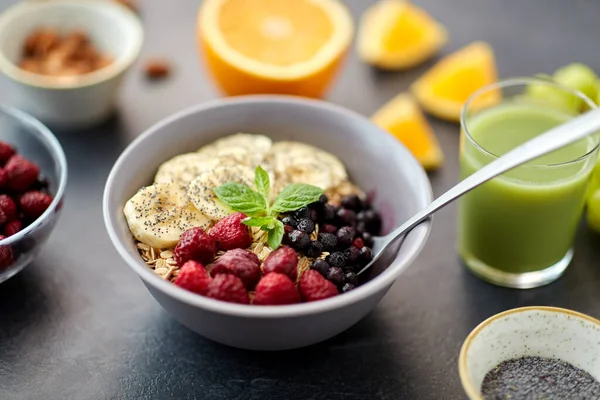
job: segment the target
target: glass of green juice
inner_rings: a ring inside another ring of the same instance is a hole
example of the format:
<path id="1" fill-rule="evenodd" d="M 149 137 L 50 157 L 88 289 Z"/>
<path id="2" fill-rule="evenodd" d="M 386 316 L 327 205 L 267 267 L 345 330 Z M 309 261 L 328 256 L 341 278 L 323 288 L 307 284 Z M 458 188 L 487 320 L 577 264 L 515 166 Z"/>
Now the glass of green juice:
<path id="1" fill-rule="evenodd" d="M 599 137 L 594 135 L 516 168 L 489 181 L 463 196 L 459 201 L 458 250 L 466 267 L 479 277 L 494 284 L 515 288 L 530 288 L 545 285 L 560 277 L 572 260 L 575 233 L 583 212 L 587 188 L 597 158 Z M 479 90 L 465 103 L 461 117 L 460 165 L 461 180 L 465 178 L 493 160 L 532 138 L 596 106 L 582 93 L 568 89 L 549 80 L 530 78 L 503 80 Z"/>

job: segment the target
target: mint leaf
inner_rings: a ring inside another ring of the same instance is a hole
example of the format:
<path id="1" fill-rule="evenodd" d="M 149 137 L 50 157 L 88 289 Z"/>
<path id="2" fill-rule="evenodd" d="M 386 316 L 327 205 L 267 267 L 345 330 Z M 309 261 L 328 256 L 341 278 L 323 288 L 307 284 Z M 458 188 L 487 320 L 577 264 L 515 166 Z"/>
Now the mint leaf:
<path id="1" fill-rule="evenodd" d="M 268 199 L 270 192 L 270 179 L 268 174 L 260 165 L 255 168 L 255 174 L 254 183 L 257 191 L 263 196 Z"/>
<path id="2" fill-rule="evenodd" d="M 215 187 L 215 192 L 220 201 L 235 211 L 241 212 L 249 216 L 255 216 L 264 214 L 267 207 L 265 198 L 245 185 L 233 182 L 229 182 L 216 188 Z"/>
<path id="3" fill-rule="evenodd" d="M 317 201 L 318 201 L 320 196 L 324 193 L 322 189 L 315 186 L 299 183 L 295 183 L 287 186 L 280 192 L 271 208 L 274 211 L 280 213 L 294 211 Z"/>
<path id="4" fill-rule="evenodd" d="M 280 220 L 275 220 L 276 222 L 274 228 L 268 231 L 268 236 L 267 243 L 271 249 L 276 250 L 280 245 L 282 241 L 284 233 L 284 225 Z"/>
<path id="5" fill-rule="evenodd" d="M 250 217 L 243 220 L 242 223 L 248 226 L 255 227 L 259 227 L 263 230 L 267 231 L 273 229 L 277 221 L 276 218 L 268 216 L 269 217 Z"/>

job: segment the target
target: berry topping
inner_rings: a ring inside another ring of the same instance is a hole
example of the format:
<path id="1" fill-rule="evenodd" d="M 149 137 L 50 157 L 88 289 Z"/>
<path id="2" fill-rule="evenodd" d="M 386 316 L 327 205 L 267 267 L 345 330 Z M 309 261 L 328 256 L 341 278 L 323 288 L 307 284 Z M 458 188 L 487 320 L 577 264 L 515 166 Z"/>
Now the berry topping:
<path id="1" fill-rule="evenodd" d="M 358 221 L 356 225 L 356 230 L 359 235 L 361 235 L 367 232 L 367 230 L 366 223 L 363 221 Z"/>
<path id="2" fill-rule="evenodd" d="M 297 271 L 298 257 L 296 252 L 291 248 L 287 246 L 283 246 L 272 252 L 265 260 L 263 266 L 263 273 L 266 275 L 272 273 L 277 273 L 286 275 L 293 281 L 295 281 L 297 277 Z"/>
<path id="3" fill-rule="evenodd" d="M 5 142 L 0 141 L 0 165 L 4 165 L 15 153 L 15 152 L 14 148 L 7 143 Z"/>
<path id="4" fill-rule="evenodd" d="M 22 222 L 19 220 L 15 220 L 8 222 L 3 228 L 2 234 L 7 237 L 14 235 L 22 229 Z"/>
<path id="5" fill-rule="evenodd" d="M 29 189 L 37 180 L 39 172 L 39 167 L 35 164 L 29 161 L 23 157 L 18 155 L 14 155 L 9 159 L 4 168 L 8 178 L 8 187 L 13 190 L 19 192 Z"/>
<path id="6" fill-rule="evenodd" d="M 335 285 L 337 286 L 341 286 L 343 284 L 344 280 L 344 273 L 341 268 L 335 267 L 331 267 L 333 268 L 330 268 L 327 275 L 327 279 Z"/>
<path id="7" fill-rule="evenodd" d="M 21 210 L 25 216 L 31 219 L 34 219 L 40 216 L 49 206 L 53 200 L 52 196 L 43 192 L 37 191 L 30 191 L 20 196 L 19 201 L 19 205 Z"/>
<path id="8" fill-rule="evenodd" d="M 358 286 L 359 281 L 358 279 L 358 275 L 352 272 L 347 272 L 344 277 L 344 282 L 347 283 L 348 283 L 354 286 Z"/>
<path id="9" fill-rule="evenodd" d="M 363 248 L 361 247 L 365 246 L 364 242 L 362 238 L 356 238 L 353 242 L 353 246 L 358 249 Z"/>
<path id="10" fill-rule="evenodd" d="M 339 229 L 336 235 L 337 239 L 337 243 L 340 248 L 344 248 L 348 247 L 352 244 L 355 234 L 355 232 L 353 228 L 346 226 Z"/>
<path id="11" fill-rule="evenodd" d="M 311 269 L 316 271 L 319 272 L 322 276 L 326 277 L 330 268 L 330 265 L 324 260 L 318 259 L 313 262 L 311 266 Z"/>
<path id="12" fill-rule="evenodd" d="M 209 235 L 215 239 L 218 249 L 223 251 L 239 248 L 248 248 L 252 242 L 252 239 L 249 233 L 248 227 L 240 222 L 247 217 L 246 215 L 240 212 L 229 215 L 221 220 L 210 230 Z"/>
<path id="13" fill-rule="evenodd" d="M 210 282 L 205 294 L 208 297 L 223 301 L 244 304 L 249 304 L 249 297 L 242 281 L 237 276 L 225 274 L 215 276 Z"/>
<path id="14" fill-rule="evenodd" d="M 222 274 L 228 274 L 236 276 L 240 278 L 244 284 L 249 290 L 255 287 L 256 284 L 260 278 L 261 273 L 260 268 L 260 262 L 257 256 L 251 251 L 244 249 L 232 249 L 220 256 L 213 264 L 210 270 L 211 275 L 214 276 Z"/>
<path id="15" fill-rule="evenodd" d="M 305 232 L 297 230 L 293 230 L 288 236 L 289 243 L 294 249 L 299 250 L 303 250 L 307 249 L 310 244 L 310 240 L 309 235 Z"/>
<path id="16" fill-rule="evenodd" d="M 8 267 L 12 264 L 13 260 L 13 252 L 11 246 L 5 246 L 0 246 L 0 270 L 1 270 Z M 0 235 L 0 240 L 2 240 L 6 238 L 5 236 Z"/>
<path id="17" fill-rule="evenodd" d="M 351 194 L 353 195 L 344 196 L 341 200 L 342 207 L 352 210 L 359 211 L 362 207 L 360 198 L 355 194 Z"/>
<path id="18" fill-rule="evenodd" d="M 338 290 L 335 285 L 327 280 L 318 272 L 314 270 L 307 270 L 302 276 L 298 285 L 298 286 L 302 299 L 307 302 L 319 300 L 335 296 L 338 294 Z"/>
<path id="19" fill-rule="evenodd" d="M 346 260 L 347 264 L 353 264 L 357 262 L 360 255 L 360 251 L 357 247 L 351 246 L 344 251 L 344 256 Z"/>
<path id="20" fill-rule="evenodd" d="M 284 233 L 287 234 L 291 233 L 294 229 L 295 228 L 290 225 L 284 225 Z"/>
<path id="21" fill-rule="evenodd" d="M 363 265 L 367 265 L 372 259 L 373 258 L 372 251 L 370 248 L 365 246 L 366 247 L 361 248 L 359 254 L 359 262 Z"/>
<path id="22" fill-rule="evenodd" d="M 320 196 L 319 201 L 320 204 L 323 205 L 327 204 L 329 200 L 327 196 L 324 194 Z"/>
<path id="23" fill-rule="evenodd" d="M 342 288 L 342 292 L 345 293 L 349 291 L 354 289 L 355 287 L 356 286 L 350 283 L 346 283 Z"/>
<path id="24" fill-rule="evenodd" d="M 311 219 L 306 218 L 298 221 L 297 228 L 299 230 L 310 234 L 311 233 L 313 232 L 315 228 L 315 224 L 314 223 Z"/>
<path id="25" fill-rule="evenodd" d="M 346 265 L 346 261 L 343 253 L 339 252 L 334 252 L 327 256 L 326 259 L 327 263 L 332 267 L 335 267 L 342 268 Z"/>
<path id="26" fill-rule="evenodd" d="M 301 299 L 299 294 L 292 280 L 287 275 L 274 272 L 263 277 L 257 285 L 253 304 L 262 305 L 282 305 L 299 303 Z"/>
<path id="27" fill-rule="evenodd" d="M 282 221 L 284 225 L 288 225 L 295 229 L 296 229 L 298 221 L 292 216 L 289 216 L 289 215 L 282 218 Z"/>
<path id="28" fill-rule="evenodd" d="M 367 231 L 373 234 L 378 234 L 381 228 L 381 218 L 377 212 L 371 209 L 364 212 L 364 221 L 366 224 Z"/>
<path id="29" fill-rule="evenodd" d="M 205 294 L 211 279 L 202 264 L 193 260 L 188 260 L 181 268 L 177 277 L 174 282 L 174 284 L 195 293 L 200 294 Z"/>
<path id="30" fill-rule="evenodd" d="M 310 211 L 308 207 L 302 207 L 296 211 L 294 215 L 297 220 L 305 219 L 310 218 Z"/>
<path id="31" fill-rule="evenodd" d="M 317 241 L 312 241 L 306 252 L 307 257 L 315 258 L 319 257 L 323 251 L 323 244 Z"/>
<path id="32" fill-rule="evenodd" d="M 335 225 L 331 224 L 324 224 L 320 230 L 321 232 L 326 233 L 331 233 L 333 234 L 337 233 L 338 229 Z"/>
<path id="33" fill-rule="evenodd" d="M 362 234 L 362 238 L 365 246 L 370 247 L 372 247 L 374 243 L 373 238 L 371 234 L 367 232 L 365 232 Z"/>
<path id="34" fill-rule="evenodd" d="M 323 250 L 326 251 L 330 251 L 334 250 L 337 246 L 337 239 L 335 235 L 331 233 L 319 233 L 318 237 L 318 241 L 323 245 Z"/>
<path id="35" fill-rule="evenodd" d="M 182 265 L 190 260 L 194 260 L 206 265 L 212 261 L 217 251 L 217 246 L 214 238 L 209 235 L 200 227 L 195 227 L 186 231 L 182 234 L 178 243 L 174 250 L 174 256 L 178 265 Z"/>
<path id="36" fill-rule="evenodd" d="M 317 222 L 318 220 L 319 213 L 318 212 L 315 208 L 310 208 L 309 211 L 309 219 L 313 222 Z"/>
<path id="37" fill-rule="evenodd" d="M 323 217 L 324 221 L 331 222 L 333 223 L 335 221 L 337 212 L 338 212 L 338 208 L 335 206 L 330 204 L 326 204 L 323 211 Z"/>
<path id="38" fill-rule="evenodd" d="M 356 213 L 353 211 L 348 209 L 344 209 L 342 208 L 337 212 L 337 216 L 340 223 L 345 226 L 355 226 L 356 222 Z"/>
<path id="39" fill-rule="evenodd" d="M 0 210 L 5 214 L 7 221 L 11 221 L 17 219 L 17 207 L 15 203 L 11 197 L 7 195 L 0 195 Z"/>

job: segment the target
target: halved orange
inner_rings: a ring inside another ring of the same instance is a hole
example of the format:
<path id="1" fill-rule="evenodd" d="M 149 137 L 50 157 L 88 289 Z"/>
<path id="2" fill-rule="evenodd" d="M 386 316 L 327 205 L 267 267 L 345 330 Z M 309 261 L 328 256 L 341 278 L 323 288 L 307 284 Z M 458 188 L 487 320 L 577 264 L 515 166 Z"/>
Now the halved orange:
<path id="1" fill-rule="evenodd" d="M 315 97 L 321 96 L 336 73 L 352 39 L 354 28 L 352 18 L 346 7 L 339 0 L 205 0 L 199 11 L 197 31 L 200 49 L 208 69 L 221 89 L 228 95 L 275 93 Z"/>
<path id="2" fill-rule="evenodd" d="M 366 11 L 361 20 L 358 38 L 357 50 L 360 58 L 367 63 L 386 69 L 400 70 L 410 68 L 418 65 L 433 57 L 447 41 L 447 33 L 445 28 L 428 14 L 425 10 L 404 0 L 381 0 Z"/>
<path id="3" fill-rule="evenodd" d="M 497 81 L 497 71 L 493 51 L 486 42 L 475 42 L 445 57 L 412 84 L 411 90 L 422 107 L 429 113 L 440 118 L 455 121 L 459 121 L 462 107 L 466 101 L 474 92 L 482 87 Z M 478 98 L 477 102 L 473 103 L 473 107 L 481 107 L 490 105 L 499 101 L 501 96 L 500 91 L 490 91 Z"/>
<path id="4" fill-rule="evenodd" d="M 407 93 L 401 93 L 378 110 L 372 117 L 372 121 L 382 128 L 386 130 L 403 143 L 412 153 L 425 169 L 431 170 L 440 167 L 443 163 L 444 157 L 438 141 L 433 131 L 422 113 L 413 97 Z"/>

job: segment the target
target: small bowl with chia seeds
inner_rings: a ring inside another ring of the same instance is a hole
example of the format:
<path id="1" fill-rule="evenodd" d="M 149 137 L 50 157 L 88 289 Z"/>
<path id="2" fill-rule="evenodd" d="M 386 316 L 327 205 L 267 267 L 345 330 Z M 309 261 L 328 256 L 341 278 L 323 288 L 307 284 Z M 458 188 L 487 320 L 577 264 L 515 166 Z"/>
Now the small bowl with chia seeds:
<path id="1" fill-rule="evenodd" d="M 484 321 L 471 332 L 463 344 L 459 358 L 459 373 L 463 387 L 470 400 L 505 399 L 535 400 L 572 399 L 584 400 L 600 399 L 600 321 L 586 315 L 570 310 L 553 307 L 536 306 L 512 309 L 493 316 Z"/>

